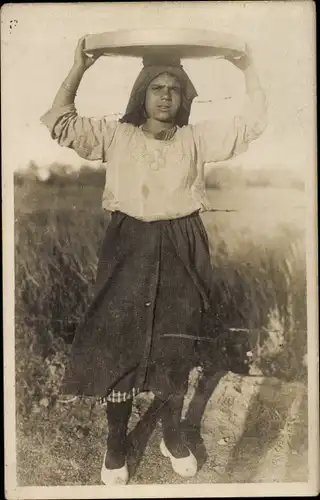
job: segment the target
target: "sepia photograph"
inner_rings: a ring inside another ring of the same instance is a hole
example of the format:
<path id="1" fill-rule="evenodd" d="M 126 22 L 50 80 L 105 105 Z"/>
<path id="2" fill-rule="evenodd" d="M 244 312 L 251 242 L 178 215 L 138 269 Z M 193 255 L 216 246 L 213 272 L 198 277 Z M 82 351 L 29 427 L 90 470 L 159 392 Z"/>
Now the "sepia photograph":
<path id="1" fill-rule="evenodd" d="M 1 54 L 4 346 L 5 492 L 7 500 L 104 498 L 312 496 L 319 493 L 319 416 L 316 111 L 316 60 L 315 3 L 308 1 L 109 2 L 4 4 L 1 11 Z"/>

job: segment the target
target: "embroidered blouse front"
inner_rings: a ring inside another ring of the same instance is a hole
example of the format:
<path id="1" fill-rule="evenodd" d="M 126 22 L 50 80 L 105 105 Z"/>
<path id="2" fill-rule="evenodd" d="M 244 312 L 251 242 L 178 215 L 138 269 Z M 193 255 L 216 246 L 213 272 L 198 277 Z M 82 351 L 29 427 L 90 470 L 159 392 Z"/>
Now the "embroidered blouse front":
<path id="1" fill-rule="evenodd" d="M 119 210 L 133 217 L 147 221 L 176 218 L 187 215 L 197 210 L 205 211 L 211 208 L 205 194 L 204 171 L 205 163 L 225 160 L 246 150 L 249 143 L 260 135 L 266 126 L 265 119 L 254 115 L 249 108 L 242 116 L 222 121 L 208 121 L 179 128 L 170 140 L 158 140 L 146 136 L 141 128 L 125 123 L 83 117 L 79 116 L 74 104 L 59 108 L 53 108 L 44 115 L 41 120 L 49 129 L 53 138 L 62 146 L 74 149 L 78 155 L 88 160 L 98 160 L 107 163 L 106 180 L 102 203 L 104 208 L 111 211 Z"/>

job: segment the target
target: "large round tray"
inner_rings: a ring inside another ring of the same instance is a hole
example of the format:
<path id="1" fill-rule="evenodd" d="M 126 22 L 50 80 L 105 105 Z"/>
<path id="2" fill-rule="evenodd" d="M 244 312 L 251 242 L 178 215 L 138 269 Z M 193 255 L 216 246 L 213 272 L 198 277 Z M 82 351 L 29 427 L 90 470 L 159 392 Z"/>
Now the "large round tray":
<path id="1" fill-rule="evenodd" d="M 124 56 L 137 57 L 152 56 L 153 54 L 164 53 L 173 54 L 181 59 L 188 58 L 198 58 L 219 56 L 223 56 L 232 53 L 235 57 L 239 57 L 245 53 L 245 44 L 233 35 L 212 31 L 197 29 L 143 29 L 139 30 L 121 30 L 89 35 L 86 37 L 84 49 L 86 53 L 94 55 Z"/>

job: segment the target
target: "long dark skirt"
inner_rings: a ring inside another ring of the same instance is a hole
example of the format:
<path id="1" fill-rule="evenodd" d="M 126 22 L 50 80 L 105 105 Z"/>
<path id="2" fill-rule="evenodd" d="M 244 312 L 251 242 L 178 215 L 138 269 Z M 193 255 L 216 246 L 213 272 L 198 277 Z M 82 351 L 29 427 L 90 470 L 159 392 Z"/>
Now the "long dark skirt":
<path id="1" fill-rule="evenodd" d="M 62 392 L 73 394 L 105 397 L 111 389 L 126 392 L 134 388 L 140 391 L 150 391 L 163 398 L 174 392 L 186 392 L 189 372 L 192 366 L 196 339 L 208 334 L 203 319 L 210 310 L 210 299 L 212 275 L 207 234 L 198 213 L 172 220 L 148 222 L 141 221 L 120 212 L 113 212 L 102 246 L 93 300 L 75 336 Z"/>

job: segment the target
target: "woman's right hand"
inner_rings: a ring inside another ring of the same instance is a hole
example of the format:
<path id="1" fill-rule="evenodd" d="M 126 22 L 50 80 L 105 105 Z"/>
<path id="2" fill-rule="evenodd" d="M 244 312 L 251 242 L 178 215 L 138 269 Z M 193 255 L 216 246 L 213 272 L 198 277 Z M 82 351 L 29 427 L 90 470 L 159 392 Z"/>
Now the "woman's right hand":
<path id="1" fill-rule="evenodd" d="M 100 56 L 91 56 L 87 55 L 84 51 L 86 35 L 79 39 L 75 52 L 74 61 L 74 66 L 79 69 L 83 71 L 85 71 L 93 65 Z"/>

